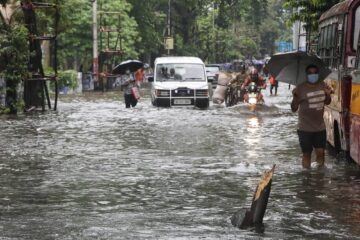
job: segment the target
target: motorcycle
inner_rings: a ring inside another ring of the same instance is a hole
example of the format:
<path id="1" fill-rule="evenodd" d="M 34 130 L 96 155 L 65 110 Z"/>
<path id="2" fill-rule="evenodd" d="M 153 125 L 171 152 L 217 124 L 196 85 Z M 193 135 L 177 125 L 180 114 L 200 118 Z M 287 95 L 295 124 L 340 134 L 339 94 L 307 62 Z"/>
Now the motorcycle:
<path id="1" fill-rule="evenodd" d="M 238 102 L 238 92 L 237 87 L 235 87 L 230 83 L 228 83 L 225 96 L 225 106 L 228 107 L 236 105 Z"/>
<path id="2" fill-rule="evenodd" d="M 244 97 L 244 102 L 249 104 L 249 106 L 252 111 L 255 110 L 256 106 L 264 103 L 263 96 L 260 91 L 264 88 L 257 86 L 253 81 L 246 89 L 246 95 L 248 95 Z"/>

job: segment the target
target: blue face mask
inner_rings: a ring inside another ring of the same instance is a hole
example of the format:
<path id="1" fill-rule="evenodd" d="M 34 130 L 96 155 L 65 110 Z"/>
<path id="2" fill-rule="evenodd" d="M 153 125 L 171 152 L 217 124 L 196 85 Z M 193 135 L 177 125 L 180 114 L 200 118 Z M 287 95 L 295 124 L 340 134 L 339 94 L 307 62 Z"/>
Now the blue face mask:
<path id="1" fill-rule="evenodd" d="M 308 75 L 307 76 L 307 80 L 308 82 L 313 84 L 317 82 L 319 78 L 319 75 L 317 74 L 310 74 Z"/>

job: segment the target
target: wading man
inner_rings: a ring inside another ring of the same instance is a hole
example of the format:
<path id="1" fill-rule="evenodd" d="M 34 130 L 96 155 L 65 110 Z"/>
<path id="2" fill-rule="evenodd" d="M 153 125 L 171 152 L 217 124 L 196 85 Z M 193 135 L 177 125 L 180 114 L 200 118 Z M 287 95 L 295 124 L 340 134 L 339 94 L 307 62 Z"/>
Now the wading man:
<path id="1" fill-rule="evenodd" d="M 302 161 L 303 168 L 310 168 L 311 164 L 311 156 L 313 149 L 315 149 L 316 157 L 316 161 L 319 167 L 324 165 L 325 157 L 326 135 L 326 130 L 323 116 L 324 112 L 324 106 L 330 104 L 331 100 L 330 94 L 331 90 L 323 81 L 319 81 L 319 73 L 318 68 L 314 65 L 309 65 L 306 69 L 306 73 L 307 81 L 297 86 L 293 91 L 293 99 L 291 105 L 292 112 L 298 111 L 298 133 L 300 145 L 303 154 Z"/>

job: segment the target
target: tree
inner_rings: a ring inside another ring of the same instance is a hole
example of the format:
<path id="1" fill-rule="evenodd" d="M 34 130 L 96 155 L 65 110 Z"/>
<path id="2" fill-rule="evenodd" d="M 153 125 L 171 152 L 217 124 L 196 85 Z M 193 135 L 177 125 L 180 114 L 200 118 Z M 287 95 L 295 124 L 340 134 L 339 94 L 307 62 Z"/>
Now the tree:
<path id="1" fill-rule="evenodd" d="M 300 0 L 302 1 L 294 0 L 285 0 L 284 6 L 285 8 L 294 10 L 292 14 L 289 19 L 290 23 L 297 21 L 301 21 L 301 22 L 305 23 L 305 29 L 308 31 L 318 31 L 318 21 L 322 13 L 331 8 L 335 4 L 341 2 L 341 0 Z"/>
<path id="2" fill-rule="evenodd" d="M 64 0 L 61 5 L 61 19 L 59 39 L 59 57 L 62 69 L 66 69 L 70 68 L 77 69 L 80 65 L 87 66 L 91 66 L 92 60 L 92 15 L 91 2 L 87 0 Z M 122 34 L 122 45 L 124 52 L 124 58 L 136 58 L 140 53 L 134 45 L 141 40 L 138 34 L 136 20 L 128 15 L 133 6 L 125 0 L 110 1 L 102 0 L 98 0 L 98 7 L 99 11 L 115 11 L 120 12 L 121 19 L 120 26 L 118 26 L 118 17 L 109 15 L 106 19 L 106 24 L 114 28 L 116 27 L 120 27 Z M 113 35 L 110 39 L 111 44 L 115 45 L 118 36 Z M 98 19 L 99 24 L 100 26 L 100 19 Z M 99 49 L 103 48 L 99 45 Z"/>
<path id="3" fill-rule="evenodd" d="M 288 39 L 290 34 L 284 23 L 283 11 L 278 8 L 282 7 L 283 0 L 268 0 L 264 1 L 256 0 L 188 0 L 184 1 L 176 0 L 171 0 L 171 27 L 172 33 L 175 38 L 175 49 L 170 53 L 176 55 L 193 55 L 201 57 L 204 61 L 211 62 L 217 62 L 230 60 L 232 58 L 237 58 L 244 57 L 245 53 L 251 52 L 255 56 L 260 57 L 265 54 L 269 54 L 273 52 L 275 41 L 279 36 Z M 138 24 L 138 29 L 141 39 L 136 45 L 138 50 L 142 56 L 147 61 L 165 53 L 163 43 L 163 38 L 167 33 L 167 26 L 168 0 L 150 0 L 146 1 L 136 0 L 128 0 L 129 3 L 133 5 L 130 16 L 134 17 Z"/>
<path id="4" fill-rule="evenodd" d="M 91 2 L 83 0 L 74 0 L 70 1 L 66 0 L 60 5 L 61 17 L 59 29 L 58 46 L 59 51 L 58 51 L 60 67 L 63 69 L 78 69 L 81 64 L 88 67 L 91 65 L 92 55 L 92 15 Z"/>
<path id="5" fill-rule="evenodd" d="M 128 0 L 132 7 L 129 13 L 130 17 L 134 18 L 137 23 L 137 30 L 139 34 L 139 39 L 142 40 L 135 43 L 135 47 L 140 55 L 142 60 L 146 62 L 150 62 L 157 56 L 162 52 L 163 46 L 163 39 L 166 29 L 167 19 L 166 10 L 167 4 L 167 0 L 149 0 L 145 1 L 141 0 Z"/>
<path id="6" fill-rule="evenodd" d="M 282 6 L 284 1 L 289 2 L 287 6 L 296 5 L 298 1 L 284 0 L 171 0 L 170 12 L 171 32 L 175 39 L 175 48 L 170 54 L 177 55 L 189 55 L 198 56 L 207 62 L 223 62 L 245 57 L 261 57 L 266 54 L 271 54 L 274 50 L 274 43 L 278 38 L 288 40 L 290 35 L 284 24 L 285 17 L 289 11 L 283 11 Z M 155 57 L 165 54 L 163 39 L 167 35 L 168 21 L 169 0 L 120 0 L 114 1 L 98 0 L 99 10 L 121 12 L 122 44 L 124 52 L 123 58 L 139 58 L 150 63 Z M 58 43 L 59 63 L 62 69 L 77 69 L 81 65 L 87 70 L 92 63 L 92 16 L 91 1 L 87 0 L 60 0 L 61 19 L 59 27 Z M 51 32 L 52 19 L 45 14 L 38 14 L 38 29 L 42 34 Z M 118 21 L 110 18 L 106 20 L 107 24 L 113 27 L 117 27 Z M 324 7 L 327 1 L 313 0 L 314 4 Z M 119 42 L 115 35 L 108 40 L 113 44 Z M 7 4 L 12 0 L 0 0 L 2 4 Z M 36 0 L 44 2 L 54 2 L 57 0 Z M 22 21 L 20 16 L 17 22 L 21 25 Z M 104 44 L 98 48 L 104 48 Z"/>
<path id="7" fill-rule="evenodd" d="M 4 77 L 7 86 L 6 93 L 6 109 L 0 109 L 0 112 L 11 113 L 15 113 L 23 108 L 23 104 L 22 98 L 18 94 L 18 88 L 21 81 L 23 79 L 27 76 L 27 70 L 30 53 L 28 47 L 28 31 L 24 26 L 15 22 L 8 21 L 1 11 L 0 16 L 0 65 L 0 77 Z M 0 0 L 4 12 L 6 7 L 10 7 L 11 1 Z"/>

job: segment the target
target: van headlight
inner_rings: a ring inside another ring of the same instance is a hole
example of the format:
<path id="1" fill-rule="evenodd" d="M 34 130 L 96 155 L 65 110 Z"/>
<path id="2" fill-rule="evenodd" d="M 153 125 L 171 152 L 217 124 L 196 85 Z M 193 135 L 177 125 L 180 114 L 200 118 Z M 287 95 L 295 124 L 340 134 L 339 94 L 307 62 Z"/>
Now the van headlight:
<path id="1" fill-rule="evenodd" d="M 170 96 L 170 90 L 156 90 L 156 96 L 159 97 L 166 97 Z"/>

